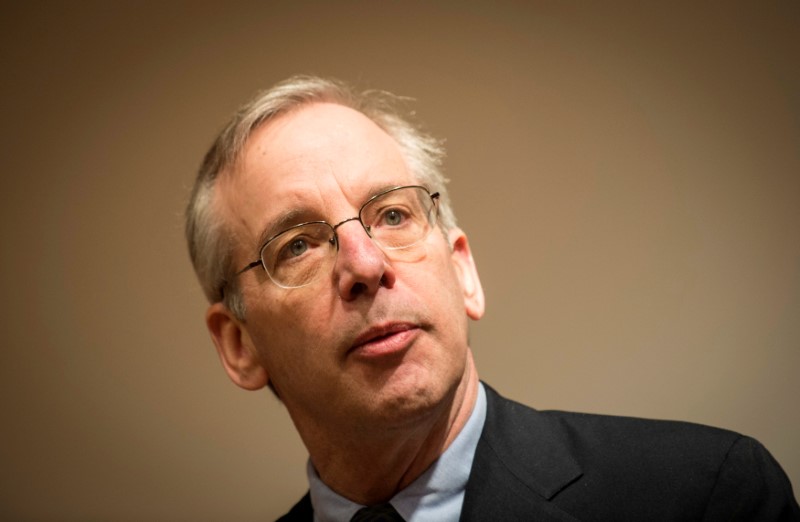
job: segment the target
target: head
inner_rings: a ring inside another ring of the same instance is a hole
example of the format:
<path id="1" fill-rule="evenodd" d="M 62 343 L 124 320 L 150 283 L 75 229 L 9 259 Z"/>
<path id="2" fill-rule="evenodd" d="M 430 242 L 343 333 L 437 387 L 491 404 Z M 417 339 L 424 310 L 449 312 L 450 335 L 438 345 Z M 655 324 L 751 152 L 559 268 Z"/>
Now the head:
<path id="1" fill-rule="evenodd" d="M 421 184 L 436 188 L 442 195 L 439 205 L 439 223 L 445 233 L 456 226 L 456 220 L 446 188 L 447 181 L 441 169 L 444 151 L 440 143 L 404 117 L 399 107 L 405 100 L 383 91 L 374 90 L 358 92 L 342 82 L 311 76 L 297 76 L 288 79 L 259 94 L 240 108 L 218 136 L 204 158 L 194 185 L 186 213 L 186 236 L 193 265 L 205 295 L 210 303 L 223 302 L 240 319 L 245 320 L 246 308 L 238 290 L 236 270 L 231 258 L 234 239 L 229 228 L 214 209 L 216 183 L 221 176 L 235 172 L 245 145 L 253 132 L 261 126 L 299 107 L 316 102 L 334 103 L 359 111 L 374 122 L 395 140 L 406 162 Z"/>
<path id="2" fill-rule="evenodd" d="M 220 135 L 203 163 L 189 208 L 187 231 L 193 262 L 211 304 L 205 319 L 226 370 L 233 381 L 247 390 L 271 384 L 304 434 L 346 419 L 354 425 L 370 426 L 376 415 L 399 422 L 414 422 L 415 416 L 437 406 L 462 383 L 471 360 L 467 339 L 467 318 L 477 319 L 483 314 L 483 295 L 465 235 L 455 225 L 439 167 L 442 152 L 437 142 L 419 131 L 390 108 L 386 94 L 358 95 L 337 82 L 305 77 L 283 82 L 244 107 Z M 366 201 L 390 187 L 420 184 L 441 195 L 439 219 L 433 231 L 400 255 L 377 244 L 355 217 Z M 338 226 L 335 238 L 335 262 L 312 283 L 299 288 L 284 288 L 274 283 L 262 267 L 240 272 L 258 256 L 264 240 L 290 226 L 309 221 L 325 221 Z"/>

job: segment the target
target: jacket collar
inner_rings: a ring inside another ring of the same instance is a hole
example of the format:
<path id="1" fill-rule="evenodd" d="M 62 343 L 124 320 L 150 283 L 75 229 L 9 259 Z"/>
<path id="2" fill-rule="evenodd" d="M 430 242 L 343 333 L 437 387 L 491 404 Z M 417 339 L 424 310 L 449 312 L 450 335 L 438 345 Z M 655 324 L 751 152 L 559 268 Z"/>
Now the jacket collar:
<path id="1" fill-rule="evenodd" d="M 535 520 L 543 522 L 574 522 L 578 520 L 550 502 L 556 495 L 576 482 L 582 475 L 581 469 L 564 442 L 568 435 L 556 420 L 535 410 L 504 398 L 484 383 L 487 402 L 486 421 L 477 447 L 469 480 L 467 484 L 461 520 Z M 314 520 L 310 496 L 306 495 L 281 521 L 297 520 L 308 521 Z"/>
<path id="2" fill-rule="evenodd" d="M 581 469 L 565 443 L 567 435 L 555 419 L 530 408 L 502 397 L 488 385 L 484 384 L 487 396 L 487 417 L 475 457 L 462 511 L 462 520 L 479 519 L 526 519 L 525 514 L 537 513 L 540 520 L 576 520 L 549 502 L 558 493 L 578 480 L 582 475 Z"/>

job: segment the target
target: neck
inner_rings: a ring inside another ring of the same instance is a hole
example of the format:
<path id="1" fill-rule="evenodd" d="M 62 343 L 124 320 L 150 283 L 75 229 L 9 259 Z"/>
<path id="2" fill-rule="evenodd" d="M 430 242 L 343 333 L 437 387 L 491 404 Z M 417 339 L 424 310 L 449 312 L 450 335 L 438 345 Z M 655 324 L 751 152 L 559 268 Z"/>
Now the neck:
<path id="1" fill-rule="evenodd" d="M 366 505 L 386 502 L 420 476 L 446 450 L 461 431 L 470 416 L 477 397 L 478 379 L 471 354 L 469 354 L 464 375 L 452 393 L 448 394 L 433 410 L 423 413 L 422 418 L 398 428 L 383 430 L 378 427 L 367 432 L 363 430 L 340 429 L 333 433 L 328 430 L 299 430 L 309 451 L 313 465 L 326 485 L 339 494 L 355 502 Z M 325 436 L 309 435 L 309 431 Z"/>

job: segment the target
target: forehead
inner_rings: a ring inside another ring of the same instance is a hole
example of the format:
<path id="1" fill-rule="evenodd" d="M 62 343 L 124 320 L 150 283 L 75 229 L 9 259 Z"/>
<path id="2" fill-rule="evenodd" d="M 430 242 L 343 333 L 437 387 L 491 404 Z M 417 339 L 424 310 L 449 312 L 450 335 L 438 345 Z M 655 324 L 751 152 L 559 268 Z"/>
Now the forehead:
<path id="1" fill-rule="evenodd" d="M 381 176 L 382 171 L 394 176 L 398 170 L 405 171 L 405 165 L 397 143 L 376 124 L 359 112 L 340 105 L 328 103 L 315 103 L 286 114 L 256 130 L 246 145 L 238 178 L 243 182 L 263 180 L 270 189 L 276 192 L 291 190 L 296 185 L 324 185 L 328 182 L 336 181 L 344 187 L 362 183 L 365 177 L 374 179 Z"/>
<path id="2" fill-rule="evenodd" d="M 315 103 L 297 109 L 268 122 L 253 133 L 247 143 L 236 171 L 220 180 L 221 204 L 237 232 L 246 236 L 259 235 L 270 223 L 288 212 L 316 211 L 336 215 L 315 217 L 315 219 L 340 219 L 338 212 L 347 212 L 346 206 L 357 208 L 371 195 L 383 188 L 415 182 L 408 170 L 397 143 L 376 124 L 358 111 L 333 103 Z"/>

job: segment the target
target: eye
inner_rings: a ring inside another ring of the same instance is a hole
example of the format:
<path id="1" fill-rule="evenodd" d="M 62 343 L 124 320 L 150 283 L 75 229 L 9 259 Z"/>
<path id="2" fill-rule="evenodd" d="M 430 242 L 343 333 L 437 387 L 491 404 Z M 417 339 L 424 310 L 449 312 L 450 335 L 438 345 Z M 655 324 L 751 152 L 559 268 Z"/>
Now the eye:
<path id="1" fill-rule="evenodd" d="M 302 239 L 296 239 L 288 245 L 288 249 L 291 255 L 296 257 L 301 255 L 306 252 L 308 248 L 308 244 Z"/>
<path id="2" fill-rule="evenodd" d="M 404 219 L 404 215 L 398 210 L 394 209 L 391 209 L 384 213 L 383 220 L 386 225 L 396 226 L 402 223 Z"/>
<path id="3" fill-rule="evenodd" d="M 311 247 L 306 237 L 294 237 L 281 246 L 277 251 L 275 259 L 275 265 L 293 261 L 307 254 L 307 253 Z"/>

